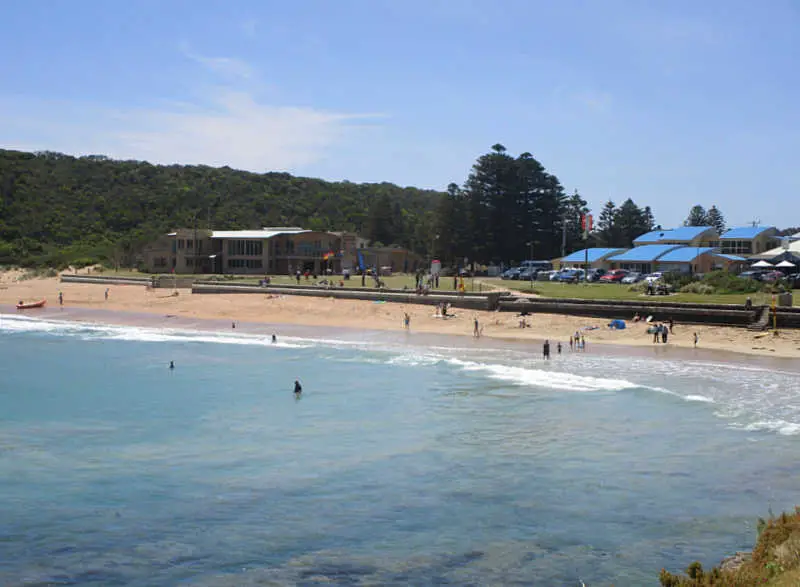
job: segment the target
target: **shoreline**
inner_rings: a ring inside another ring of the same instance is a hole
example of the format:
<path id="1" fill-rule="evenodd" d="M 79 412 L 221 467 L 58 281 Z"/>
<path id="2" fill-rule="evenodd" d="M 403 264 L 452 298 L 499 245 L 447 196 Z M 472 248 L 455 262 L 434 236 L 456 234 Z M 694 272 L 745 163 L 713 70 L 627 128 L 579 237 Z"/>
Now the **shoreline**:
<path id="1" fill-rule="evenodd" d="M 365 331 L 390 337 L 409 338 L 403 326 L 404 313 L 410 314 L 410 338 L 446 336 L 445 341 L 456 335 L 463 343 L 475 346 L 493 341 L 528 346 L 532 356 L 541 356 L 541 343 L 548 338 L 554 348 L 559 340 L 568 353 L 570 336 L 580 329 L 587 342 L 587 351 L 619 356 L 630 355 L 692 360 L 722 360 L 733 363 L 760 358 L 763 363 L 785 368 L 795 359 L 800 358 L 800 331 L 786 330 L 775 336 L 769 331 L 757 333 L 740 327 L 677 325 L 667 344 L 654 344 L 645 324 L 628 322 L 626 330 L 616 331 L 606 328 L 608 320 L 556 314 L 533 314 L 526 317 L 529 328 L 519 328 L 520 317 L 514 313 L 453 309 L 455 317 L 447 319 L 436 318 L 433 306 L 285 295 L 237 294 L 214 294 L 192 295 L 190 290 L 146 290 L 143 286 L 60 283 L 57 277 L 17 281 L 12 274 L 3 276 L 0 291 L 0 313 L 46 318 L 82 316 L 83 321 L 96 321 L 124 325 L 136 325 L 146 321 L 164 327 L 166 318 L 171 322 L 225 330 L 234 322 L 249 330 L 259 327 L 313 329 L 338 332 L 342 337 Z M 18 300 L 34 301 L 45 298 L 49 304 L 41 310 L 17 311 L 15 305 Z M 474 319 L 479 321 L 483 336 L 475 340 L 472 335 Z M 699 348 L 693 348 L 693 332 L 699 333 Z M 64 295 L 63 311 L 57 304 L 60 290 Z"/>
<path id="2" fill-rule="evenodd" d="M 100 326 L 137 327 L 155 330 L 166 329 L 180 331 L 269 337 L 275 333 L 279 340 L 285 336 L 310 339 L 331 339 L 337 341 L 382 344 L 394 344 L 425 348 L 444 346 L 451 348 L 500 350 L 529 351 L 533 358 L 540 359 L 543 339 L 493 336 L 474 337 L 463 334 L 443 333 L 423 331 L 407 332 L 402 329 L 381 329 L 348 326 L 314 325 L 292 322 L 236 321 L 236 328 L 232 328 L 230 320 L 218 318 L 190 317 L 173 314 L 161 315 L 155 313 L 84 307 L 45 308 L 34 313 L 17 311 L 12 305 L 0 304 L 0 325 L 4 317 L 22 317 L 35 320 L 49 320 Z M 587 354 L 598 356 L 680 360 L 696 362 L 739 364 L 744 354 L 724 350 L 703 348 L 689 349 L 676 345 L 631 345 L 612 342 L 598 342 L 597 346 L 587 342 L 587 351 L 570 351 L 566 344 L 562 355 L 565 359 L 574 354 L 579 356 Z M 755 365 L 761 368 L 800 372 L 800 365 L 790 358 L 761 355 L 747 356 L 749 366 Z M 557 352 L 552 350 L 553 358 L 558 359 Z"/>

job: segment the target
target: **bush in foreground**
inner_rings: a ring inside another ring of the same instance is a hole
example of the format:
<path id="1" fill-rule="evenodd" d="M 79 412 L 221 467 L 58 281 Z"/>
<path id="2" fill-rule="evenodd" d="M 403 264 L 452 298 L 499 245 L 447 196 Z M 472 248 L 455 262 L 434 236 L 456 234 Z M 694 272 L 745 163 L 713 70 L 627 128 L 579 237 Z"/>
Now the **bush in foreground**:
<path id="1" fill-rule="evenodd" d="M 796 573 L 800 572 L 800 508 L 795 508 L 795 512 L 791 514 L 784 513 L 767 521 L 759 519 L 759 536 L 751 556 L 735 568 L 726 568 L 723 564 L 706 572 L 698 561 L 693 563 L 686 568 L 685 575 L 674 575 L 662 568 L 659 577 L 661 587 L 748 587 L 756 585 L 796 585 Z M 790 581 L 786 582 L 781 578 L 788 578 L 791 574 Z"/>

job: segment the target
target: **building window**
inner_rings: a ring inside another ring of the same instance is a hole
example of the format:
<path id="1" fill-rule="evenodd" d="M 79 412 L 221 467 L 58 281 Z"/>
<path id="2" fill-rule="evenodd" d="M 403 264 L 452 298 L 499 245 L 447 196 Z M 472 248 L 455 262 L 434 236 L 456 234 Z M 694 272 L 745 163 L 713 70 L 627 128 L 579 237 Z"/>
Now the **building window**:
<path id="1" fill-rule="evenodd" d="M 748 240 L 731 240 L 729 241 L 724 241 L 722 245 L 722 252 L 725 254 L 747 255 L 752 254 L 752 241 Z"/>
<path id="2" fill-rule="evenodd" d="M 194 245 L 194 241 L 190 239 L 186 241 L 186 248 L 188 249 L 192 249 Z"/>
<path id="3" fill-rule="evenodd" d="M 227 264 L 228 268 L 235 269 L 263 269 L 263 261 L 260 259 L 228 259 Z"/>
<path id="4" fill-rule="evenodd" d="M 228 255 L 233 256 L 263 256 L 263 241 L 257 240 L 230 240 L 228 243 Z"/>
<path id="5" fill-rule="evenodd" d="M 184 244 L 185 244 L 183 239 L 180 239 L 176 242 L 178 242 L 178 249 L 180 250 L 184 249 Z"/>
<path id="6" fill-rule="evenodd" d="M 185 266 L 188 267 L 193 267 L 193 258 L 185 258 Z"/>

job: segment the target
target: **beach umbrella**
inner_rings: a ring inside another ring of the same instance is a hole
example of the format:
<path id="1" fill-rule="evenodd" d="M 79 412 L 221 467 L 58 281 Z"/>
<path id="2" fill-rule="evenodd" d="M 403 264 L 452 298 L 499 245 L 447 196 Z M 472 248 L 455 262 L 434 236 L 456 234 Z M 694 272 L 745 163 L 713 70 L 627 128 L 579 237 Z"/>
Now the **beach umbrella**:
<path id="1" fill-rule="evenodd" d="M 776 267 L 783 268 L 793 268 L 797 266 L 793 263 L 787 260 L 782 261 L 776 265 Z"/>
<path id="2" fill-rule="evenodd" d="M 770 263 L 764 260 L 760 260 L 752 265 L 752 267 L 761 267 L 765 268 L 769 267 L 773 267 L 774 266 Z"/>

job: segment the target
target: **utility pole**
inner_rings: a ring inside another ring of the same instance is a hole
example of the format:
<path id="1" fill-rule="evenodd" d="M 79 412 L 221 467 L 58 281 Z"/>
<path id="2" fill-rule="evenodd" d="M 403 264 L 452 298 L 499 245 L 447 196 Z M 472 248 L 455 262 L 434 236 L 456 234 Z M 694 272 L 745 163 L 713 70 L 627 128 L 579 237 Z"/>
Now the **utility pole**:
<path id="1" fill-rule="evenodd" d="M 565 214 L 562 218 L 562 236 L 561 253 L 562 259 L 566 254 L 566 231 L 567 219 Z"/>

